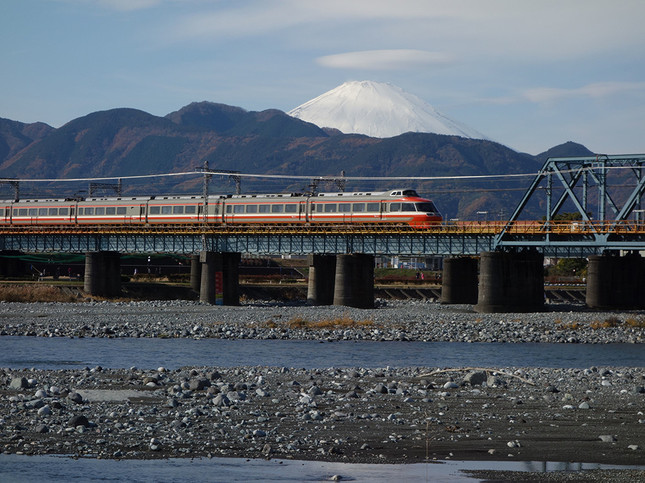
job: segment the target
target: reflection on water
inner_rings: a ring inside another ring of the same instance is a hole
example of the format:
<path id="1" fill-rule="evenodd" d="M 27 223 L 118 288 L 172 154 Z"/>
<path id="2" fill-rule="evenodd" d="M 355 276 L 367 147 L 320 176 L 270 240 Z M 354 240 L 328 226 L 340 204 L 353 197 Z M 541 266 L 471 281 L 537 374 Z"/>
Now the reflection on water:
<path id="1" fill-rule="evenodd" d="M 317 341 L 289 340 L 156 339 L 146 338 L 109 339 L 99 338 L 79 339 L 5 336 L 0 338 L 0 367 L 17 368 L 66 369 L 100 365 L 107 368 L 127 368 L 132 366 L 148 369 L 164 366 L 169 369 L 187 366 L 220 366 L 224 367 L 257 365 L 305 368 L 336 367 L 460 367 L 469 366 L 586 368 L 593 366 L 614 366 L 645 367 L 645 352 L 639 344 L 557 344 L 535 343 L 510 344 L 498 343 L 398 342 L 344 341 L 321 343 Z"/>
<path id="2" fill-rule="evenodd" d="M 75 481 L 94 482 L 103 481 L 140 483 L 190 481 L 194 483 L 220 481 L 234 482 L 239 481 L 257 481 L 308 482 L 329 481 L 333 475 L 340 475 L 343 481 L 366 482 L 416 481 L 448 482 L 469 482 L 478 481 L 464 475 L 460 470 L 485 469 L 538 472 L 563 470 L 576 471 L 594 469 L 628 468 L 617 466 L 594 464 L 542 462 L 507 462 L 447 461 L 439 463 L 396 465 L 377 465 L 315 462 L 291 460 L 253 460 L 230 458 L 146 460 L 124 460 L 120 461 L 88 459 L 75 460 L 56 456 L 25 456 L 0 454 L 0 481 L 25 482 L 46 482 Z M 640 470 L 645 467 L 629 467 Z"/>

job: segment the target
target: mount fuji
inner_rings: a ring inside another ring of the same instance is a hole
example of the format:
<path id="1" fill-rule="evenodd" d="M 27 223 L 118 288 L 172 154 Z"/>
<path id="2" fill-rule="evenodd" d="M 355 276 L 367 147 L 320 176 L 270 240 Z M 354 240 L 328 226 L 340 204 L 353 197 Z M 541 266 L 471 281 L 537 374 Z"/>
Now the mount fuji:
<path id="1" fill-rule="evenodd" d="M 483 134 L 438 112 L 435 108 L 420 98 L 392 84 L 369 81 L 351 81 L 343 84 L 289 111 L 289 115 L 314 124 L 322 128 L 335 128 L 344 133 L 356 133 L 378 138 L 389 138 L 408 132 L 417 132 L 453 135 L 475 139 L 488 139 Z"/>

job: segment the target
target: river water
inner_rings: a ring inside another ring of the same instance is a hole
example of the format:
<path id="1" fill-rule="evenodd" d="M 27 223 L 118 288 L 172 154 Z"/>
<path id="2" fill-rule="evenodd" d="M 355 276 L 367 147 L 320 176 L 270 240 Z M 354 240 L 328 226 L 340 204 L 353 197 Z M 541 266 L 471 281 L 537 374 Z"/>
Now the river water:
<path id="1" fill-rule="evenodd" d="M 448 461 L 402 465 L 377 465 L 288 460 L 248 460 L 231 458 L 146 460 L 121 460 L 71 459 L 58 456 L 36 456 L 0 455 L 0 480 L 15 483 L 29 482 L 56 483 L 61 481 L 151 483 L 174 483 L 179 481 L 204 482 L 248 482 L 263 481 L 298 482 L 315 482 L 330 481 L 334 475 L 340 475 L 343 481 L 372 483 L 409 482 L 456 483 L 477 481 L 464 475 L 461 470 L 479 469 L 542 472 L 555 471 L 576 471 L 596 469 L 627 468 L 618 466 L 594 464 L 543 462 L 514 462 Z"/>
<path id="2" fill-rule="evenodd" d="M 140 338 L 108 339 L 104 338 L 51 338 L 16 336 L 0 337 L 0 367 L 16 368 L 65 369 L 101 366 L 107 368 L 130 368 L 153 369 L 161 366 L 171 369 L 186 366 L 220 366 L 224 367 L 261 365 L 303 368 L 340 367 L 480 367 L 537 367 L 586 368 L 594 366 L 616 366 L 645 367 L 645 347 L 637 344 L 565 344 L 531 343 L 513 344 L 497 343 L 340 341 L 321 343 L 317 341 L 288 340 L 168 339 Z"/>
<path id="3" fill-rule="evenodd" d="M 591 344 L 402 342 L 341 341 L 327 342 L 288 340 L 166 339 L 140 338 L 115 339 L 97 338 L 56 338 L 0 336 L 0 367 L 9 368 L 66 369 L 100 366 L 108 368 L 126 368 L 134 366 L 143 369 L 153 369 L 161 366 L 172 369 L 184 366 L 279 366 L 303 368 L 340 367 L 463 367 L 472 366 L 495 367 L 563 367 L 620 366 L 645 367 L 645 348 L 635 344 Z M 230 458 L 115 461 L 88 459 L 75 460 L 58 456 L 0 455 L 0 481 L 22 482 L 95 481 L 131 482 L 220 481 L 329 481 L 333 475 L 342 475 L 342 481 L 369 482 L 412 481 L 453 482 L 474 482 L 460 471 L 464 469 L 504 469 L 520 471 L 542 471 L 611 468 L 607 466 L 537 462 L 478 462 L 448 461 L 437 463 L 402 465 L 369 465 L 283 460 L 251 460 Z"/>

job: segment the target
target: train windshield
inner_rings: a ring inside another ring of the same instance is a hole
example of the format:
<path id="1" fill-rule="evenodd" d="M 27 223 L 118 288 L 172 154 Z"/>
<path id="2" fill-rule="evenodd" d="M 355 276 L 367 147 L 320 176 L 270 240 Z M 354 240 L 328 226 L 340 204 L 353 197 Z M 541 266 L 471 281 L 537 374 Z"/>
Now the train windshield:
<path id="1" fill-rule="evenodd" d="M 420 212 L 432 213 L 436 213 L 437 211 L 436 207 L 435 206 L 432 202 L 423 202 L 421 203 L 415 203 L 416 207 L 416 210 Z"/>
<path id="2" fill-rule="evenodd" d="M 414 197 L 418 197 L 417 191 L 408 189 L 409 190 L 403 190 L 402 195 L 405 196 Z"/>

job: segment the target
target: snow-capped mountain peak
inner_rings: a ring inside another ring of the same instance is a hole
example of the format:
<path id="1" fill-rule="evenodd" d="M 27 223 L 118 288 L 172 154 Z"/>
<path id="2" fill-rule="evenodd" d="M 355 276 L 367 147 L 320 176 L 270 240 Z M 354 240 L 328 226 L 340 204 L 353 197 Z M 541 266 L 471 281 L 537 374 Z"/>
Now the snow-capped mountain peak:
<path id="1" fill-rule="evenodd" d="M 428 103 L 416 96 L 392 84 L 369 81 L 351 81 L 343 84 L 289 111 L 289 115 L 314 124 L 322 128 L 335 128 L 344 133 L 357 133 L 380 138 L 392 137 L 407 132 L 423 132 L 453 135 L 478 139 L 487 139 L 484 135 L 471 128 L 455 121 L 437 111 Z"/>

